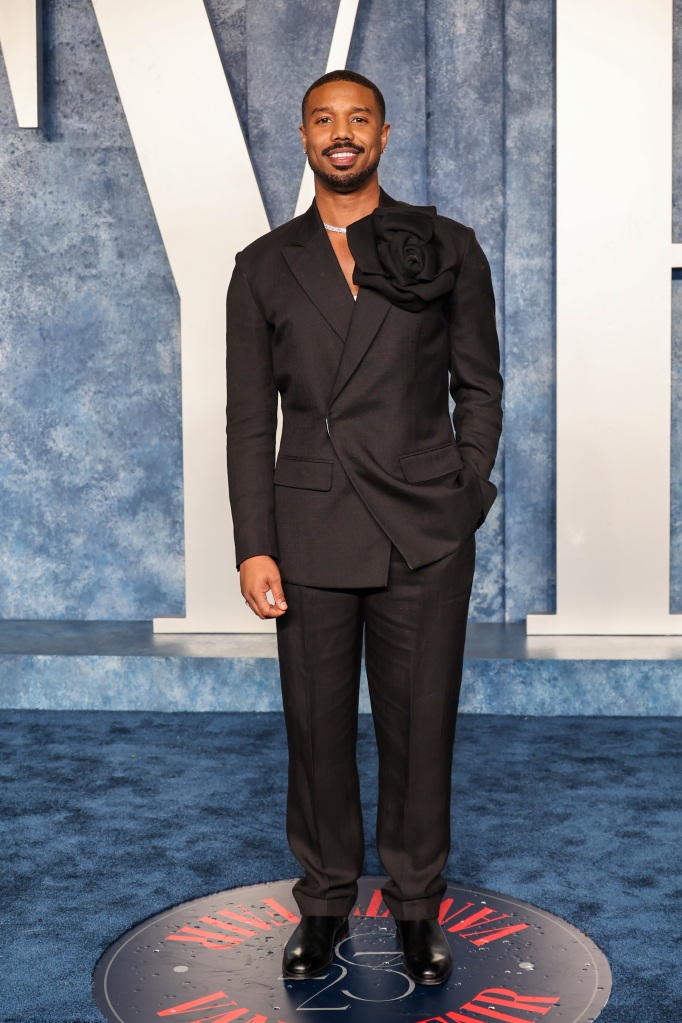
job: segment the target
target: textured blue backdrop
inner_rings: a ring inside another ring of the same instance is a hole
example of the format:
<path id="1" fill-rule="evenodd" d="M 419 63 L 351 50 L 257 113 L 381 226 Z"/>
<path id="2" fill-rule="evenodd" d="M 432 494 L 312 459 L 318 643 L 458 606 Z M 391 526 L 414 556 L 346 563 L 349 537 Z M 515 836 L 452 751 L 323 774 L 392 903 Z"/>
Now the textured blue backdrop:
<path id="1" fill-rule="evenodd" d="M 0 383 L 3 401 L 0 422 L 0 617 L 139 619 L 183 612 L 182 509 L 178 302 L 171 276 L 91 6 L 78 0 L 55 0 L 45 6 L 45 130 L 36 132 L 17 129 L 3 66 L 0 61 Z M 436 204 L 441 211 L 474 226 L 493 266 L 506 380 L 504 441 L 495 473 L 501 496 L 479 536 L 479 557 L 472 611 L 476 621 L 517 621 L 528 613 L 554 610 L 554 9 L 546 0 L 362 0 L 348 64 L 378 81 L 386 95 L 393 130 L 381 181 L 397 198 Z M 208 10 L 273 227 L 293 215 L 302 165 L 297 129 L 301 93 L 324 68 L 337 6 L 335 0 L 206 0 Z M 682 418 L 674 413 L 672 609 L 682 609 Z M 676 93 L 682 93 L 681 60 L 676 61 Z M 677 201 L 673 221 L 679 239 L 682 215 Z M 682 281 L 674 286 L 676 308 L 682 304 Z M 682 385 L 675 358 L 675 397 Z M 682 136 L 676 120 L 676 152 Z"/>
<path id="2" fill-rule="evenodd" d="M 148 618 L 156 611 L 183 611 L 182 504 L 178 304 L 174 285 L 90 4 L 69 0 L 45 4 L 45 131 L 17 129 L 3 66 L 0 82 L 0 383 L 3 395 L 0 422 L 0 616 L 7 618 Z"/>

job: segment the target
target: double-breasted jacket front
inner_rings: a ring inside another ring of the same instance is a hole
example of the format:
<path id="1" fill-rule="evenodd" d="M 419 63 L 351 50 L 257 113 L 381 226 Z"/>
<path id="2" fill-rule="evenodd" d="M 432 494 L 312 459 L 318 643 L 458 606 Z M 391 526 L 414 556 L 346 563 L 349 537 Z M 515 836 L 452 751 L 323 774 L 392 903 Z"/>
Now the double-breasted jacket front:
<path id="1" fill-rule="evenodd" d="M 490 267 L 472 229 L 439 216 L 458 251 L 452 290 L 415 312 L 398 306 L 372 287 L 361 287 L 354 302 L 314 202 L 307 212 L 254 242 L 238 254 L 227 297 L 227 465 L 237 564 L 253 555 L 268 554 L 278 562 L 283 582 L 335 588 L 385 585 L 392 542 L 413 569 L 434 561 L 456 550 L 484 521 L 497 490 L 489 478 L 495 460 L 502 422 L 499 350 Z M 283 408 L 281 441 L 276 455 L 278 394 Z M 404 207 L 382 191 L 380 205 Z M 451 420 L 448 396 L 456 403 Z"/>

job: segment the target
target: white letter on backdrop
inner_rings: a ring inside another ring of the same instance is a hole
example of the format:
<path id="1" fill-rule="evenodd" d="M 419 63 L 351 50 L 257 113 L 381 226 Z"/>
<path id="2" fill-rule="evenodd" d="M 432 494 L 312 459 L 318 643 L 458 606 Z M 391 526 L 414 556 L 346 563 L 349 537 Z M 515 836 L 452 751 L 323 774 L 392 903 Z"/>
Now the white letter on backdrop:
<path id="1" fill-rule="evenodd" d="M 41 18 L 41 0 L 1 0 L 0 5 L 0 40 L 18 124 L 22 128 L 38 128 L 40 123 L 42 69 Z"/>
<path id="2" fill-rule="evenodd" d="M 682 634 L 682 616 L 669 614 L 671 315 L 671 267 L 679 264 L 679 247 L 671 246 L 672 166 L 672 0 L 557 0 L 557 606 L 555 615 L 530 615 L 527 620 L 528 634 Z"/>
<path id="3" fill-rule="evenodd" d="M 181 329 L 186 593 L 186 618 L 157 618 L 153 624 L 156 632 L 273 632 L 275 623 L 258 620 L 242 601 L 235 569 L 225 462 L 225 296 L 236 253 L 270 228 L 203 0 L 93 0 L 93 5 L 180 297 Z M 336 26 L 343 25 L 348 46 L 358 0 L 342 0 Z M 337 48 L 333 59 L 343 66 L 347 56 Z"/>

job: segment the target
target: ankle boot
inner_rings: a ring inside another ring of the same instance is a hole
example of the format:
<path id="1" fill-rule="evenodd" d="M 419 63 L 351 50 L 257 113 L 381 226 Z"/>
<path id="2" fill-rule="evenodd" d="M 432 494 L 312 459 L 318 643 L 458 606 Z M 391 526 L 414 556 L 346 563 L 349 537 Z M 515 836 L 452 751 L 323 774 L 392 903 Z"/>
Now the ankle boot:
<path id="1" fill-rule="evenodd" d="M 335 944 L 349 934 L 348 917 L 304 915 L 286 945 L 283 956 L 283 975 L 289 979 L 307 979 L 315 976 L 328 967 L 332 962 Z"/>
<path id="2" fill-rule="evenodd" d="M 396 920 L 397 937 L 403 951 L 403 964 L 407 975 L 418 984 L 435 985 L 443 983 L 449 976 L 453 967 L 452 955 L 449 943 L 437 919 L 426 920 Z"/>

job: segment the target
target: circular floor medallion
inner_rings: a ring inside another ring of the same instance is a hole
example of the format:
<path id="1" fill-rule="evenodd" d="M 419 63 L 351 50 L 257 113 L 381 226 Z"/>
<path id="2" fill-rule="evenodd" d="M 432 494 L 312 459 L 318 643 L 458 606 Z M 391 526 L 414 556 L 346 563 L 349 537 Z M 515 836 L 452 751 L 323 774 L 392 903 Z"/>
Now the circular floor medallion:
<path id="1" fill-rule="evenodd" d="M 587 1023 L 596 1019 L 608 999 L 612 978 L 606 957 L 588 937 L 558 917 L 506 895 L 450 884 L 441 905 L 441 921 L 451 944 L 455 966 L 448 982 L 438 987 L 415 986 L 403 971 L 393 923 L 380 896 L 383 878 L 362 877 L 349 935 L 337 945 L 333 965 L 321 976 L 308 982 L 281 979 L 281 953 L 298 920 L 289 880 L 225 891 L 188 902 L 152 917 L 126 933 L 105 952 L 94 970 L 94 991 L 98 1006 L 109 1023 L 159 1023 L 176 1018 L 186 1023 L 351 1023 L 548 1023 Z"/>

